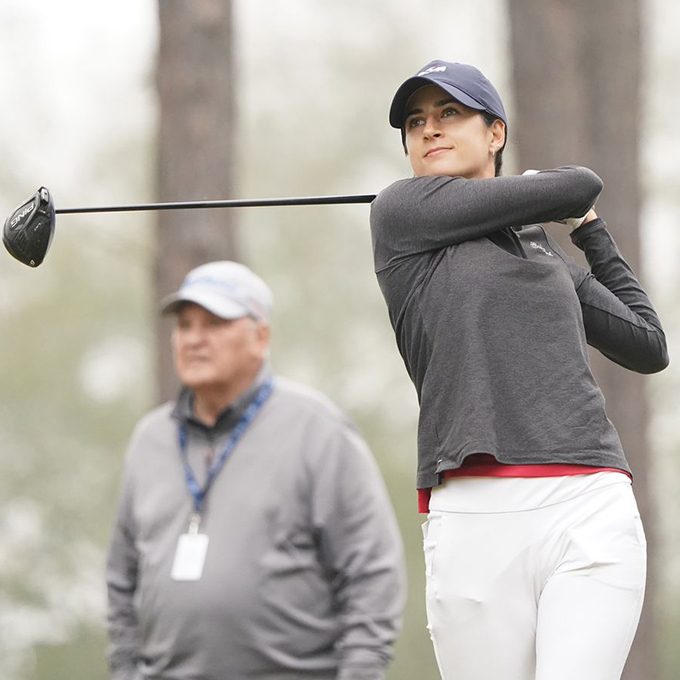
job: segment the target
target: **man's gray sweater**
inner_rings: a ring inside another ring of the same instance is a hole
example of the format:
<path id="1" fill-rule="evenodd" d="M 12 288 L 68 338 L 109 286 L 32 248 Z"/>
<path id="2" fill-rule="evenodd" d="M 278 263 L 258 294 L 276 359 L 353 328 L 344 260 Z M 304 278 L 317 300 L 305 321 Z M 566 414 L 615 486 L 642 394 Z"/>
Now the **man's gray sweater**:
<path id="1" fill-rule="evenodd" d="M 189 463 L 200 484 L 206 479 L 206 453 L 217 455 L 264 378 L 264 371 L 250 390 L 209 429 L 192 418 L 191 395 L 185 391 L 176 405 L 166 404 L 151 412 L 137 426 L 127 452 L 122 490 L 108 558 L 110 661 L 114 680 L 302 680 L 379 680 L 390 658 L 405 599 L 405 582 L 401 539 L 381 475 L 365 443 L 347 418 L 322 395 L 277 377 L 272 392 L 210 488 L 200 530 L 210 536 L 203 576 L 199 581 L 181 582 L 171 580 L 171 567 L 179 535 L 187 531 L 192 506 L 178 445 L 178 426 L 181 421 L 187 426 Z"/>
<path id="2" fill-rule="evenodd" d="M 584 251 L 591 270 L 578 265 L 536 224 L 586 214 L 603 188 L 600 178 L 586 168 L 566 167 L 531 175 L 470 180 L 458 177 L 420 177 L 398 181 L 379 194 L 372 205 L 371 222 L 375 268 L 403 360 L 417 391 L 420 404 L 417 487 L 426 488 L 440 484 L 442 471 L 458 468 L 470 453 L 488 453 L 507 464 L 540 464 L 561 463 L 616 468 L 629 471 L 617 433 L 605 412 L 604 398 L 591 373 L 586 344 L 591 344 L 612 360 L 629 369 L 645 373 L 661 370 L 668 362 L 664 335 L 658 318 L 640 284 L 618 250 L 602 219 L 597 219 L 572 232 L 572 242 Z"/>

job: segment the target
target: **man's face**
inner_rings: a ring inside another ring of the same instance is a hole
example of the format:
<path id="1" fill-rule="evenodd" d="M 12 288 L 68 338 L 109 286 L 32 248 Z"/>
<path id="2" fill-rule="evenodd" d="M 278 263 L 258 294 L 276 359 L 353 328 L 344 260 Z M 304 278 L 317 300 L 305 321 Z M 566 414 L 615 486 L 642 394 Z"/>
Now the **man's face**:
<path id="1" fill-rule="evenodd" d="M 437 86 L 431 85 L 417 90 L 409 100 L 405 109 L 405 140 L 410 162 L 415 176 L 459 176 L 469 178 L 494 177 L 494 157 L 490 152 L 491 148 L 499 149 L 504 139 L 504 127 L 499 120 L 489 127 L 480 112 L 463 105 Z"/>
<path id="2" fill-rule="evenodd" d="M 229 389 L 244 387 L 253 379 L 259 370 L 267 353 L 269 342 L 269 326 L 265 323 L 256 321 L 249 317 L 230 320 L 220 318 L 198 305 L 191 303 L 184 303 L 177 314 L 177 322 L 173 335 L 173 348 L 177 373 L 182 383 L 194 391 Z"/>

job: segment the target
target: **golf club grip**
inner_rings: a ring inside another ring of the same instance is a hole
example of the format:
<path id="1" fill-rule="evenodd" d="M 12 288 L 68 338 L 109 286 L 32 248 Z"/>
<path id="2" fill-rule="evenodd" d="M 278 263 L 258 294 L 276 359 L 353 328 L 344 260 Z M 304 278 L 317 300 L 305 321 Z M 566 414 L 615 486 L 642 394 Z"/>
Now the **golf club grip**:
<path id="1" fill-rule="evenodd" d="M 179 209 L 233 208 L 254 207 L 267 207 L 319 205 L 358 204 L 370 203 L 375 199 L 375 195 L 365 194 L 367 195 L 350 195 L 257 199 L 245 199 L 202 201 L 139 204 L 113 206 L 80 207 L 74 208 L 60 208 L 55 210 L 55 214 L 67 214 L 117 212 L 149 211 Z"/>

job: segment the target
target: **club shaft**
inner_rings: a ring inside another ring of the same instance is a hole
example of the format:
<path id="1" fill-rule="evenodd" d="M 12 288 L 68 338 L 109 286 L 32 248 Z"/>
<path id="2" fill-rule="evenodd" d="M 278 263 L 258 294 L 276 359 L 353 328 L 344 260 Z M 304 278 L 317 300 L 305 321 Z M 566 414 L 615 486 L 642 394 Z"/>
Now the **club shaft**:
<path id="1" fill-rule="evenodd" d="M 251 199 L 245 200 L 238 199 L 228 200 L 197 201 L 137 204 L 113 206 L 102 206 L 67 208 L 54 209 L 56 214 L 68 214 L 118 212 L 150 211 L 184 209 L 231 208 L 293 206 L 314 205 L 363 204 L 373 202 L 375 195 L 366 194 L 364 195 L 349 195 L 283 198 Z"/>

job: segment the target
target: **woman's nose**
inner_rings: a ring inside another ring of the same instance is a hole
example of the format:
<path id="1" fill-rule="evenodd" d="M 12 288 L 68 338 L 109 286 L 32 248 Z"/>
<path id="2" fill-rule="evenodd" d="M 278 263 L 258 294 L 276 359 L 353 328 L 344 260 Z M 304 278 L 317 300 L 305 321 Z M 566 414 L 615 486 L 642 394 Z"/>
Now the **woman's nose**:
<path id="1" fill-rule="evenodd" d="M 428 116 L 426 120 L 423 130 L 423 135 L 429 138 L 436 138 L 442 134 L 436 118 L 432 116 Z"/>

